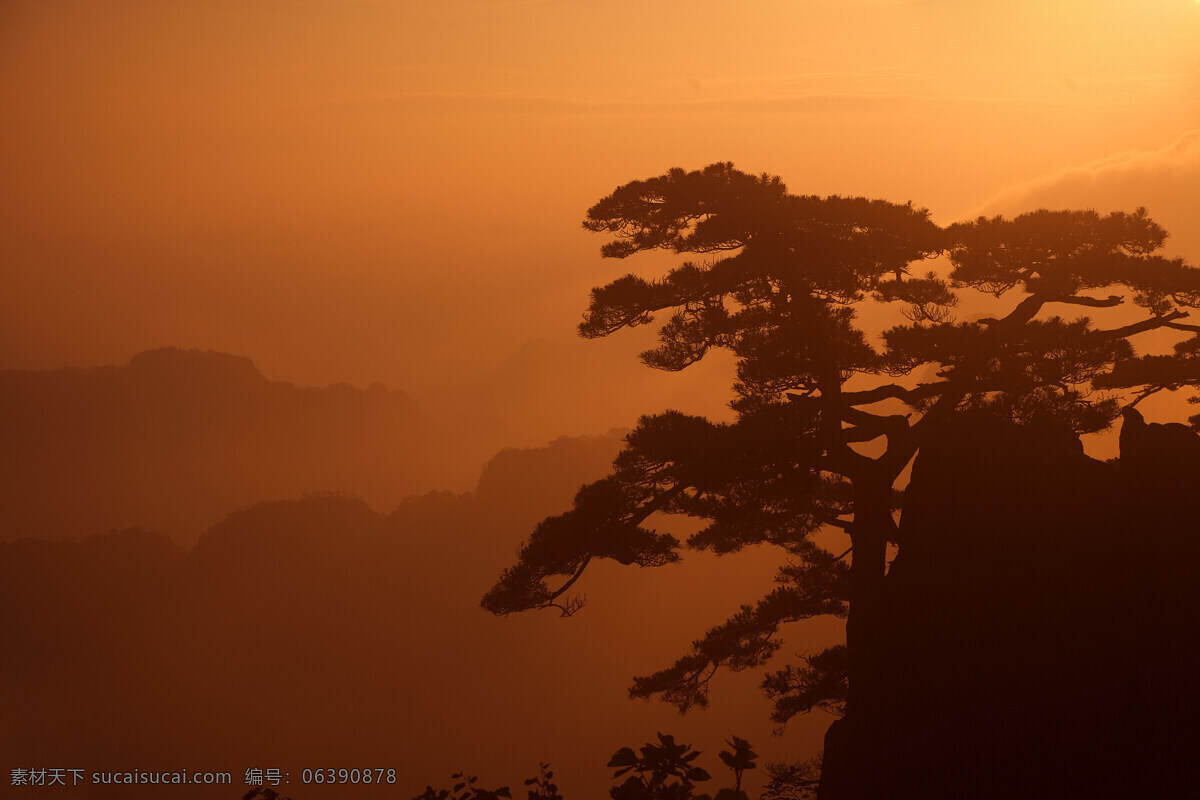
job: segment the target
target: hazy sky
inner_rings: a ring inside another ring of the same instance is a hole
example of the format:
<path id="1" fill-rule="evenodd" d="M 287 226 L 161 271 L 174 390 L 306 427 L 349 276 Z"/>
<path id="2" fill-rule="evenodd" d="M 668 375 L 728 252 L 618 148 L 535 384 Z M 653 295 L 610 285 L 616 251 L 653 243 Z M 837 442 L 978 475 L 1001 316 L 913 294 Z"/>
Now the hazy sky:
<path id="1" fill-rule="evenodd" d="M 581 343 L 574 334 L 590 289 L 632 270 L 661 270 L 663 258 L 615 262 L 599 258 L 601 239 L 579 227 L 588 206 L 627 181 L 719 161 L 780 175 L 794 193 L 864 195 L 927 207 L 941 224 L 980 213 L 1017 213 L 1042 207 L 1148 208 L 1173 234 L 1168 250 L 1200 262 L 1200 1 L 1183 0 L 609 0 L 0 0 L 0 370 L 121 364 L 140 351 L 172 345 L 248 355 L 268 378 L 312 385 L 381 383 L 413 393 L 437 423 L 424 433 L 430 449 L 466 465 L 459 489 L 473 487 L 478 463 L 503 445 L 533 446 L 563 434 L 598 433 L 667 406 L 721 415 L 730 360 L 709 359 L 681 376 L 649 373 L 633 359 L 649 330 Z M 753 599 L 711 591 L 713 580 L 653 584 L 682 611 L 603 573 L 588 576 L 616 631 L 650 607 L 669 621 L 694 611 L 704 621 L 668 626 L 686 642 L 720 617 L 705 605 Z M 487 637 L 541 645 L 632 676 L 648 653 L 600 639 L 609 663 L 543 636 L 520 639 L 488 620 Z M 507 553 L 516 546 L 514 517 L 500 506 L 483 505 L 499 529 L 465 531 Z M 411 528 L 443 547 L 456 519 L 429 505 L 430 525 L 414 514 Z M 798 756 L 814 752 L 825 720 L 812 717 L 789 740 Z M 92 423 L 78 390 L 54 422 Z M 139 461 L 129 442 L 100 438 L 99 453 Z M 177 446 L 180 475 L 197 471 L 199 445 Z M 484 671 L 478 695 L 520 704 Z M 633 709 L 640 726 L 675 711 L 649 703 Z M 431 460 L 412 447 L 397 450 L 428 479 Z M 244 456 L 213 463 L 236 476 L 255 462 Z M 385 644 L 400 665 L 412 658 L 407 638 Z M 429 621 L 482 613 L 472 599 Z M 562 706 L 552 721 L 568 728 L 584 715 Z M 485 763 L 488 743 L 478 737 L 464 754 Z M 42 464 L 74 448 L 52 451 L 31 437 Z M 511 624 L 541 632 L 542 617 L 523 615 Z M 302 432 L 344 447 L 346 439 L 297 425 Z M 148 448 L 174 447 L 146 424 Z M 244 437 L 210 438 L 232 453 Z M 304 679 L 326 680 L 318 658 Z M 292 451 L 272 445 L 263 451 L 295 461 Z M 576 672 L 555 673 L 574 693 Z M 454 662 L 473 668 L 481 648 Z M 179 502 L 166 488 L 146 499 Z M 358 724 L 338 707 L 330 718 Z M 499 658 L 516 675 L 521 661 Z M 332 665 L 345 654 L 324 647 Z M 420 689 L 431 708 L 441 696 Z M 532 746 L 509 736 L 504 747 Z"/>
<path id="2" fill-rule="evenodd" d="M 1095 181 L 1134 181 L 1110 195 L 1119 207 L 1147 204 L 1164 221 L 1195 219 L 1194 193 L 1200 122 L 1200 4 L 1193 0 L 1008 1 L 764 0 L 749 5 L 723 2 L 314 0 L 163 2 L 159 0 L 5 0 L 0 9 L 0 237 L 4 290 L 0 297 L 0 367 L 36 369 L 121 362 L 140 350 L 170 344 L 250 355 L 269 377 L 319 385 L 340 380 L 423 391 L 459 383 L 496 368 L 531 339 L 569 340 L 591 288 L 637 265 L 600 260 L 600 239 L 578 227 L 586 208 L 621 182 L 728 159 L 743 169 L 779 173 L 796 193 L 865 194 L 927 206 L 941 222 L 978 210 L 994 198 L 1093 205 L 1109 200 Z"/>

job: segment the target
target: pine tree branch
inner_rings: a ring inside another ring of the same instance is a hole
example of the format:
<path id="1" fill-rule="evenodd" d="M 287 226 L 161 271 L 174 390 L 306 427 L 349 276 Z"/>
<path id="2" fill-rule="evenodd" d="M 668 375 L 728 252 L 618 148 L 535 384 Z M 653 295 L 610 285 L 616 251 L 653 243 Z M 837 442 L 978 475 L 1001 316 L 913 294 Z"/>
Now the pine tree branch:
<path id="1" fill-rule="evenodd" d="M 1163 327 L 1175 327 L 1170 324 L 1175 320 L 1188 317 L 1188 312 L 1176 310 L 1164 315 L 1157 316 L 1146 320 L 1119 328 L 1092 332 L 1091 336 L 1103 339 L 1122 338 Z"/>
<path id="2" fill-rule="evenodd" d="M 887 384 L 867 390 L 842 392 L 841 397 L 846 406 L 869 405 L 889 399 L 898 399 L 908 402 L 919 401 L 939 394 L 949 386 L 949 382 L 937 382 L 933 383 L 921 384 L 915 387 L 907 387 L 897 384 Z M 788 398 L 794 402 L 806 402 L 811 399 L 804 395 L 788 393 Z"/>
<path id="3" fill-rule="evenodd" d="M 1111 295 L 1106 298 L 1096 298 L 1078 295 L 1054 295 L 1038 292 L 1031 295 L 1022 301 L 1007 315 L 1001 319 L 985 318 L 978 321 L 993 327 L 1014 328 L 1029 322 L 1036 316 L 1046 303 L 1060 303 L 1090 307 L 1107 308 L 1118 306 L 1124 302 L 1124 297 L 1117 295 Z"/>
<path id="4" fill-rule="evenodd" d="M 999 320 L 992 318 L 986 318 L 979 320 L 980 323 L 995 327 L 1014 327 L 1022 325 L 1033 319 L 1045 303 L 1050 301 L 1050 296 L 1040 293 L 1035 293 L 1022 300 L 1009 314 Z"/>
<path id="5" fill-rule="evenodd" d="M 584 557 L 582 561 L 571 577 L 557 590 L 551 594 L 547 601 L 537 608 L 558 608 L 564 617 L 570 616 L 575 612 L 562 605 L 554 602 L 560 597 L 580 578 L 593 557 L 589 555 Z"/>
<path id="6" fill-rule="evenodd" d="M 628 521 L 632 524 L 639 525 L 655 512 L 659 511 L 688 488 L 686 484 L 679 484 L 657 496 L 636 511 Z"/>
<path id="7" fill-rule="evenodd" d="M 873 440 L 882 436 L 893 438 L 904 433 L 908 428 L 908 417 L 901 415 L 878 415 L 863 411 L 852 406 L 846 406 L 842 412 L 842 420 L 851 423 L 852 427 L 842 429 L 841 435 L 843 443 L 864 442 Z"/>
<path id="8" fill-rule="evenodd" d="M 842 411 L 842 419 L 858 428 L 875 431 L 877 435 L 884 435 L 906 429 L 908 425 L 908 417 L 904 415 L 876 415 L 848 405 Z"/>
<path id="9" fill-rule="evenodd" d="M 1200 325 L 1192 325 L 1180 323 L 1167 323 L 1165 327 L 1177 330 L 1185 331 L 1189 332 L 1200 333 Z"/>
<path id="10" fill-rule="evenodd" d="M 1165 389 L 1167 387 L 1160 385 L 1151 386 L 1139 393 L 1133 401 L 1129 404 L 1128 408 L 1134 408 L 1141 402 L 1147 398 Z"/>
<path id="11" fill-rule="evenodd" d="M 846 444 L 861 443 L 870 441 L 887 435 L 887 431 L 874 428 L 851 427 L 847 428 L 843 428 L 841 434 L 841 443 Z"/>
<path id="12" fill-rule="evenodd" d="M 829 514 L 821 514 L 820 517 L 822 523 L 838 528 L 846 532 L 850 531 L 852 526 L 852 522 L 847 521 L 840 519 L 836 516 Z"/>
<path id="13" fill-rule="evenodd" d="M 592 559 L 591 554 L 585 556 L 570 578 L 565 581 L 559 588 L 551 593 L 542 604 L 534 607 L 538 609 L 555 608 L 559 609 L 563 616 L 571 616 L 582 604 L 575 606 L 568 602 L 569 609 L 556 601 L 579 580 Z M 657 496 L 640 508 L 627 520 L 630 524 L 639 525 L 654 513 L 663 508 L 686 489 L 686 485 L 680 484 Z"/>
<path id="14" fill-rule="evenodd" d="M 1053 302 L 1076 305 L 1091 307 L 1106 308 L 1114 307 L 1120 305 L 1124 302 L 1124 297 L 1117 295 L 1111 295 L 1106 298 L 1094 298 L 1086 296 L 1070 295 L 1072 296 L 1060 296 L 1051 298 L 1046 302 Z"/>

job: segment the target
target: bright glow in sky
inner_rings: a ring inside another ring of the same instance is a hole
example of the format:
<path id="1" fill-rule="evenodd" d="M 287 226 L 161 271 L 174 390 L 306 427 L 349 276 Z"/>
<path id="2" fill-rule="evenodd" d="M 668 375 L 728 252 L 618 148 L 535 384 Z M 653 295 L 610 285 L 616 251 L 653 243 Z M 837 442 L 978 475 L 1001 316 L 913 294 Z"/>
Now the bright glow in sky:
<path id="1" fill-rule="evenodd" d="M 667 169 L 732 159 L 741 169 L 781 174 L 795 192 L 872 195 L 924 205 L 945 222 L 1013 186 L 1126 151 L 1156 151 L 1200 125 L 1200 8 L 1183 0 L 1080 2 L 914 0 L 691 2 L 464 0 L 450 3 L 347 0 L 204 2 L 17 0 L 0 10 L 0 114 L 11 123 L 0 134 L 0 234 L 11 285 L 0 305 L 1 368 L 120 362 L 141 349 L 166 344 L 222 349 L 253 356 L 271 376 L 320 383 L 336 380 L 410 387 L 443 385 L 493 367 L 532 338 L 569 339 L 590 287 L 620 268 L 595 257 L 599 242 L 578 230 L 583 210 L 618 184 Z"/>

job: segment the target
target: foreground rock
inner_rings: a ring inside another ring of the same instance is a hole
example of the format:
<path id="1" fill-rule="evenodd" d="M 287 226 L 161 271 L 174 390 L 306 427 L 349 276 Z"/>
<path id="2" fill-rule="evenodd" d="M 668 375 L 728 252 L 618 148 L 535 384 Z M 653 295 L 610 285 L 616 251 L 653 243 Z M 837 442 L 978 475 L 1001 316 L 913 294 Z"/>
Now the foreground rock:
<path id="1" fill-rule="evenodd" d="M 901 527 L 902 547 L 889 575 L 890 631 L 878 665 L 889 698 L 877 707 L 834 724 L 827 737 L 822 798 L 1159 798 L 1196 796 L 1195 757 L 1200 722 L 1199 527 L 1200 439 L 1181 426 L 1146 425 L 1135 411 L 1125 418 L 1120 461 L 1104 463 L 1089 458 L 1071 433 L 965 419 L 923 450 L 914 466 Z"/>

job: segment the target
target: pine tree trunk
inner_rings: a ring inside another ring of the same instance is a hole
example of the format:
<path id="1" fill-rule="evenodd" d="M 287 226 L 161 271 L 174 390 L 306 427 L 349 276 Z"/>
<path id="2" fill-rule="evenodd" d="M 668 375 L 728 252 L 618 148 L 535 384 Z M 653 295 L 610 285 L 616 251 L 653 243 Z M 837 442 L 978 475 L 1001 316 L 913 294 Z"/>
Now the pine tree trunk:
<path id="1" fill-rule="evenodd" d="M 883 631 L 884 607 L 884 581 L 886 569 L 886 548 L 892 525 L 888 501 L 891 488 L 887 491 L 857 492 L 854 526 L 851 534 L 852 554 L 849 589 L 849 611 L 847 621 L 847 644 L 849 656 L 849 671 L 847 713 L 870 713 L 878 704 L 878 677 L 881 666 L 879 649 Z"/>
<path id="2" fill-rule="evenodd" d="M 880 677 L 883 669 L 882 642 L 886 617 L 884 587 L 887 542 L 893 528 L 889 506 L 891 486 L 856 487 L 855 518 L 851 536 L 853 555 L 850 570 L 849 603 L 846 632 L 849 661 L 846 715 L 831 726 L 825 740 L 825 755 L 817 800 L 859 800 L 874 781 L 871 770 L 876 745 L 872 741 L 871 721 L 885 701 Z"/>

